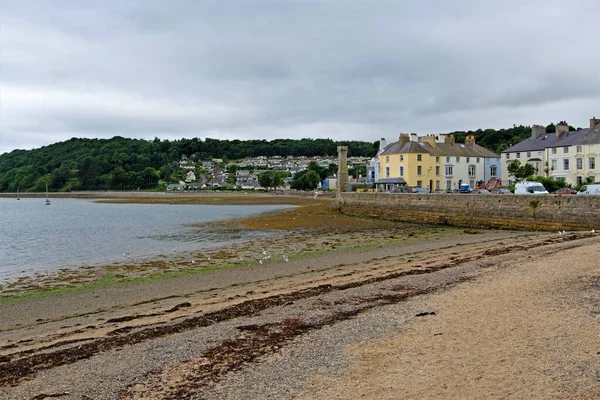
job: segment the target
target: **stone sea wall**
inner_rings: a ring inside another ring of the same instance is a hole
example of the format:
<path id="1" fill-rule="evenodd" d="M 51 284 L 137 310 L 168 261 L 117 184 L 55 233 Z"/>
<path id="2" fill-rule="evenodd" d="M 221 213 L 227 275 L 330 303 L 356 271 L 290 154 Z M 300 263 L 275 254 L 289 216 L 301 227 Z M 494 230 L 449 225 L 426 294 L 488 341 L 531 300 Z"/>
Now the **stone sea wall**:
<path id="1" fill-rule="evenodd" d="M 546 195 L 538 196 L 516 195 L 402 194 L 378 193 L 339 193 L 336 200 L 336 206 L 344 213 L 358 216 L 382 218 L 397 221 L 446 225 L 462 227 L 558 231 L 559 230 L 595 230 L 600 232 L 600 196 L 562 195 Z"/>

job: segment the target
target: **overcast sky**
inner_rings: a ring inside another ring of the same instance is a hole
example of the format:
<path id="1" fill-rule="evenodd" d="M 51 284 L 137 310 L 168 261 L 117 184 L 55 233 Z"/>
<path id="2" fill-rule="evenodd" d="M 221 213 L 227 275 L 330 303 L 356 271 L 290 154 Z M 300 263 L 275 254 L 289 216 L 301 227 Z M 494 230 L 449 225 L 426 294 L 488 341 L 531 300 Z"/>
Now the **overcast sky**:
<path id="1" fill-rule="evenodd" d="M 588 126 L 590 117 L 600 116 L 600 54 L 598 34 L 600 2 L 593 0 L 505 0 L 501 1 L 435 0 L 357 1 L 111 0 L 93 1 L 71 0 L 5 0 L 0 3 L 0 153 L 19 148 L 30 149 L 75 137 L 124 137 L 173 139 L 197 137 L 225 139 L 328 138 L 336 140 L 396 140 L 399 132 L 434 133 L 482 128 L 497 128 L 565 120 L 573 126 Z"/>

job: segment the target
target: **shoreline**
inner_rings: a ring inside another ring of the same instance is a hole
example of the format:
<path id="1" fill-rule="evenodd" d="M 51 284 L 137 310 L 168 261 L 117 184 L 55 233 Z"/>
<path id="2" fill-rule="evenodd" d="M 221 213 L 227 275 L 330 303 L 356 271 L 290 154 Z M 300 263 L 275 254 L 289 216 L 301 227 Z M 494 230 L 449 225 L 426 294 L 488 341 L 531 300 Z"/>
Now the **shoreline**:
<path id="1" fill-rule="evenodd" d="M 340 214 L 331 207 L 331 200 L 323 198 L 280 196 L 256 196 L 234 195 L 225 200 L 217 199 L 219 204 L 238 204 L 242 200 L 248 204 L 263 204 L 274 200 L 279 204 L 292 204 L 294 208 L 269 212 L 255 216 L 194 224 L 198 231 L 224 235 L 242 231 L 251 232 L 277 232 L 275 236 L 261 237 L 209 248 L 147 257 L 136 260 L 58 269 L 54 272 L 34 273 L 30 275 L 22 275 L 0 286 L 0 300 L 50 294 L 55 292 L 84 290 L 88 288 L 121 282 L 160 279 L 181 275 L 202 273 L 223 268 L 240 268 L 277 259 L 295 259 L 321 253 L 337 253 L 359 248 L 366 248 L 450 236 L 463 230 L 449 227 L 423 226 L 415 224 L 398 224 L 387 221 L 359 218 Z M 213 196 L 200 196 L 200 198 L 179 198 L 169 199 L 177 204 L 215 204 Z M 101 200 L 102 202 L 135 203 L 156 203 L 150 197 Z M 364 233 L 370 233 L 371 238 L 365 238 Z M 261 253 L 268 250 L 268 256 Z M 406 232 L 399 233 L 399 228 Z"/>

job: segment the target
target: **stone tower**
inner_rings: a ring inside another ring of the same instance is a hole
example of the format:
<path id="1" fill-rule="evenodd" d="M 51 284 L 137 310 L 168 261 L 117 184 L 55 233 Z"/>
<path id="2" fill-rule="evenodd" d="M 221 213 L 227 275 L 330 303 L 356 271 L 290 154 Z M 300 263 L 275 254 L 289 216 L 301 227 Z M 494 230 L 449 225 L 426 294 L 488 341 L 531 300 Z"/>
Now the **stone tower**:
<path id="1" fill-rule="evenodd" d="M 337 146 L 338 156 L 338 162 L 339 168 L 338 166 L 337 183 L 337 192 L 347 192 L 348 177 L 347 154 L 348 150 L 348 146 Z"/>

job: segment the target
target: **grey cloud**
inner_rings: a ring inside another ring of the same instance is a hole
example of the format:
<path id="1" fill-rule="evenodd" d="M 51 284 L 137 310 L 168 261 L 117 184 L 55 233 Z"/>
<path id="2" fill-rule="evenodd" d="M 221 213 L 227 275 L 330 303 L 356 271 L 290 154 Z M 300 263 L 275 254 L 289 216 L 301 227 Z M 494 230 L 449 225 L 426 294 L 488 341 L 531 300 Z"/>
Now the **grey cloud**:
<path id="1" fill-rule="evenodd" d="M 270 138 L 300 135 L 370 140 L 404 131 L 427 133 L 483 127 L 499 127 L 564 119 L 583 126 L 589 114 L 600 113 L 599 54 L 589 47 L 596 34 L 592 16 L 600 13 L 600 5 L 584 1 L 535 0 L 498 2 L 425 0 L 419 2 L 273 1 L 108 1 L 85 4 L 75 0 L 29 1 L 8 4 L 2 20 L 0 152 L 17 147 L 38 147 L 58 138 L 120 135 L 151 138 L 162 135 L 237 138 L 265 137 Z M 12 140 L 16 133 L 24 140 Z"/>

